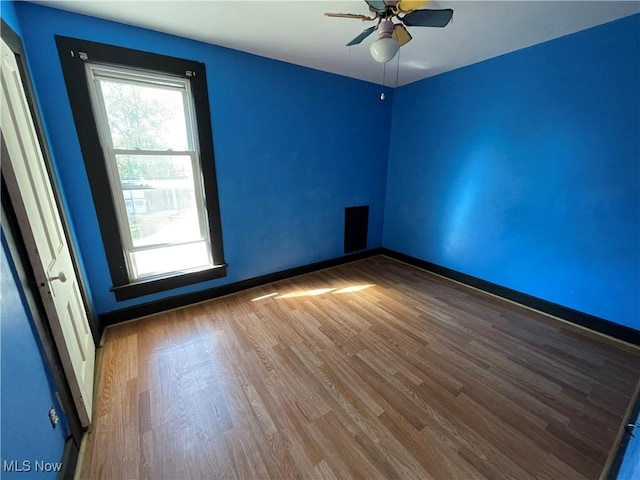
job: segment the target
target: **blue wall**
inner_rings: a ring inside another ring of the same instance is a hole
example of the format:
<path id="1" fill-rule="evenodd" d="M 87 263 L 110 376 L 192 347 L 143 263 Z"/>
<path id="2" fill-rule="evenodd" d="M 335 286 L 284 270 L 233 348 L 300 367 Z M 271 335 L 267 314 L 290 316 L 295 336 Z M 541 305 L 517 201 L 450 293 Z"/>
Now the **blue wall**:
<path id="1" fill-rule="evenodd" d="M 41 353 L 23 291 L 2 231 L 2 243 L 0 280 L 1 326 L 0 334 L 1 380 L 1 440 L 0 469 L 5 461 L 18 461 L 21 468 L 27 468 L 22 462 L 26 461 L 30 462 L 30 471 L 21 472 L 2 472 L 2 478 L 57 478 L 54 472 L 35 472 L 35 461 L 55 463 L 60 462 L 65 442 L 65 423 L 60 423 L 56 429 L 52 429 L 48 416 L 49 409 L 56 404 L 54 394 L 55 388 L 51 379 L 50 372 Z"/>
<path id="2" fill-rule="evenodd" d="M 0 16 L 19 36 L 21 32 L 14 1 L 0 0 Z"/>
<path id="3" fill-rule="evenodd" d="M 190 40 L 27 3 L 16 4 L 32 75 L 51 142 L 55 163 L 79 244 L 97 313 L 102 313 L 172 295 L 219 285 L 340 256 L 343 249 L 344 207 L 366 204 L 371 205 L 368 247 L 380 247 L 382 237 L 390 115 L 393 93 L 386 88 L 387 101 L 381 102 L 379 86 Z M 207 70 L 225 253 L 229 266 L 226 278 L 124 302 L 117 302 L 109 289 L 112 285 L 95 214 L 54 40 L 54 33 L 205 62 Z"/>
<path id="4" fill-rule="evenodd" d="M 395 89 L 383 242 L 384 246 L 464 273 L 640 330 L 640 107 L 640 14 Z"/>

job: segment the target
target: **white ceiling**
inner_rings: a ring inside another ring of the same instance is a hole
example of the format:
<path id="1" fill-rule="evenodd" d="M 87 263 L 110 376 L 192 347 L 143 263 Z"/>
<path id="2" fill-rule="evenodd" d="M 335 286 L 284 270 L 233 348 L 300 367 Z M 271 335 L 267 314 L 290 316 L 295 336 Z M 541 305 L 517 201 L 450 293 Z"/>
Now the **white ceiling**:
<path id="1" fill-rule="evenodd" d="M 156 0 L 152 1 L 128 0 L 43 0 L 36 3 L 190 38 L 300 65 L 380 84 L 393 86 L 405 84 L 630 15 L 640 11 L 640 1 L 459 1 L 433 0 L 422 8 L 454 8 L 454 15 L 451 23 L 445 28 L 408 27 L 414 39 L 401 48 L 399 56 L 386 65 L 386 70 L 370 56 L 368 45 L 378 37 L 374 33 L 361 44 L 351 47 L 344 45 L 371 24 L 359 20 L 324 17 L 323 12 L 368 13 L 368 7 L 363 0 L 340 1 L 284 0 Z"/>

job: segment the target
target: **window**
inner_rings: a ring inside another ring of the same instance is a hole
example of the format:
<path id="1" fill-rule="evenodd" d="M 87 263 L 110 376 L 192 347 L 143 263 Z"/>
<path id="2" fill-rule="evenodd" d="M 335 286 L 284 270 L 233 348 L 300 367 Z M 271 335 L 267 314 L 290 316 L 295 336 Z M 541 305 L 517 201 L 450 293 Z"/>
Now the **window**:
<path id="1" fill-rule="evenodd" d="M 129 276 L 133 280 L 195 269 L 213 267 L 206 209 L 193 115 L 193 103 L 188 80 L 123 69 L 104 67 L 97 64 L 86 63 L 94 113 L 105 159 Z"/>
<path id="2" fill-rule="evenodd" d="M 225 275 L 211 131 L 204 64 L 62 37 L 56 37 L 61 61 L 113 281 L 113 290 L 118 300 L 140 296 Z"/>

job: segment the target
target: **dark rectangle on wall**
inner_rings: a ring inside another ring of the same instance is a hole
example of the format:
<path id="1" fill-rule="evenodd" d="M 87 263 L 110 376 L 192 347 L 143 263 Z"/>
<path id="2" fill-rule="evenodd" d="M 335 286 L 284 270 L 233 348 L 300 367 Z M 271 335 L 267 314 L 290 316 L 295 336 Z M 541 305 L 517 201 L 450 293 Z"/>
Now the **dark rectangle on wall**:
<path id="1" fill-rule="evenodd" d="M 365 250 L 367 246 L 369 211 L 369 205 L 365 206 L 349 207 L 345 208 L 344 246 L 344 254 Z"/>

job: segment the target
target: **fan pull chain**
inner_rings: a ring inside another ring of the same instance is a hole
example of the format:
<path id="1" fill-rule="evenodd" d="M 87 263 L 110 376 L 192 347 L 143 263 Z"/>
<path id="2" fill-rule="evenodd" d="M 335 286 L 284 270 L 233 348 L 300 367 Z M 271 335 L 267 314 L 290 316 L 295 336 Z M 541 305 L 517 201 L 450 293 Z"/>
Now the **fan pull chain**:
<path id="1" fill-rule="evenodd" d="M 382 84 L 383 88 L 385 87 L 386 73 L 386 63 L 387 63 L 386 61 L 383 65 L 383 75 Z M 380 94 L 380 100 L 383 101 L 384 101 L 386 96 L 383 90 Z"/>
<path id="2" fill-rule="evenodd" d="M 383 63 L 383 79 L 382 83 L 383 87 L 387 85 L 385 84 L 386 78 L 386 66 L 387 62 Z"/>
<path id="3" fill-rule="evenodd" d="M 399 71 L 400 55 L 400 51 L 399 49 L 397 56 L 397 61 L 396 74 L 396 78 L 395 87 L 399 86 L 398 85 L 399 79 Z"/>

